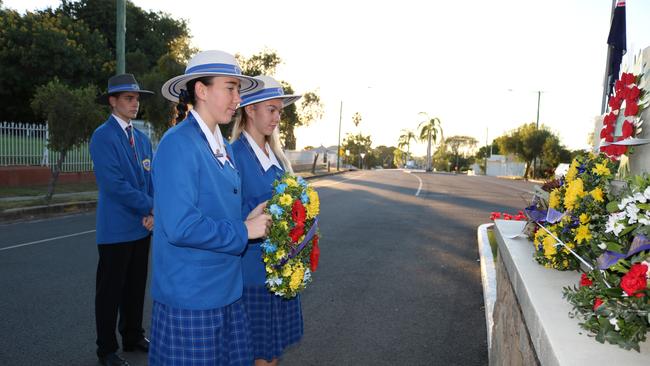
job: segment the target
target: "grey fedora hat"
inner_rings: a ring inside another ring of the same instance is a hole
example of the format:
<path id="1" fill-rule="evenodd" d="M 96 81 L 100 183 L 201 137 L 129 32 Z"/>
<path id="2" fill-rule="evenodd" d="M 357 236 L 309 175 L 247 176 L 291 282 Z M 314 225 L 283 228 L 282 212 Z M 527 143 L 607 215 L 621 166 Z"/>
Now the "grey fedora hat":
<path id="1" fill-rule="evenodd" d="M 98 103 L 108 105 L 108 97 L 115 94 L 123 92 L 132 92 L 139 93 L 141 98 L 145 98 L 150 96 L 154 94 L 154 92 L 146 90 L 141 89 L 135 78 L 132 74 L 127 73 L 123 74 L 119 74 L 112 77 L 108 80 L 108 87 L 107 92 L 99 96 L 96 100 Z"/>

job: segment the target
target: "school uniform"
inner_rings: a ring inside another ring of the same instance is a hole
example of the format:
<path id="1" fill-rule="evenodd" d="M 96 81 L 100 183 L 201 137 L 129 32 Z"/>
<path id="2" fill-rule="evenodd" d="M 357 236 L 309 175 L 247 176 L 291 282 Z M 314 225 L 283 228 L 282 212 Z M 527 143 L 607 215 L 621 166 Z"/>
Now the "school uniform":
<path id="1" fill-rule="evenodd" d="M 249 365 L 253 363 L 248 321 L 240 300 L 242 289 L 241 253 L 245 250 L 248 236 L 241 210 L 241 186 L 239 174 L 230 158 L 233 154 L 230 145 L 224 141 L 217 126 L 214 136 L 195 111 L 191 111 L 186 119 L 168 131 L 159 144 L 153 164 L 153 178 L 156 191 L 154 196 L 156 221 L 152 253 L 152 296 L 154 301 L 152 319 L 151 342 L 148 365 Z"/>
<path id="2" fill-rule="evenodd" d="M 98 353 L 100 357 L 115 352 L 118 348 L 115 332 L 118 310 L 120 315 L 119 328 L 124 346 L 133 345 L 143 339 L 142 316 L 147 275 L 150 233 L 142 224 L 143 218 L 151 214 L 153 206 L 153 186 L 150 171 L 153 154 L 151 143 L 146 135 L 133 127 L 130 123 L 113 115 L 93 132 L 90 143 L 90 151 L 99 192 L 96 214 L 96 240 L 98 245 L 99 259 L 97 271 L 95 303 Z"/>
<path id="3" fill-rule="evenodd" d="M 255 359 L 263 359 L 270 361 L 281 356 L 286 347 L 299 341 L 303 334 L 303 321 L 299 295 L 292 299 L 285 299 L 270 292 L 265 286 L 266 272 L 262 257 L 261 239 L 250 240 L 243 256 L 243 294 L 242 299 L 249 318 L 252 336 L 254 355 Z M 272 183 L 283 175 L 284 171 L 267 143 L 268 158 L 247 132 L 243 131 L 238 140 L 232 144 L 236 165 L 242 177 L 242 197 L 243 203 L 242 216 L 247 216 L 249 212 L 259 204 L 271 198 L 273 190 Z"/>

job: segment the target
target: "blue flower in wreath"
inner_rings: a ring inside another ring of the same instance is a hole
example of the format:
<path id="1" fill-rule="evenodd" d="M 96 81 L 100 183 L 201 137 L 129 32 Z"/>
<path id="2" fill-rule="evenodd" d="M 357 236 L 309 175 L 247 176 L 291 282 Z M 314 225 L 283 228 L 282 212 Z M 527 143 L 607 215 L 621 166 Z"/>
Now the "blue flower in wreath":
<path id="1" fill-rule="evenodd" d="M 277 185 L 275 189 L 276 193 L 280 194 L 284 193 L 287 187 L 287 184 L 283 183 L 281 183 Z"/>
<path id="2" fill-rule="evenodd" d="M 276 204 L 272 204 L 269 209 L 270 213 L 276 218 L 280 217 L 284 212 L 284 211 L 281 207 Z"/>
<path id="3" fill-rule="evenodd" d="M 303 205 L 308 203 L 309 202 L 309 198 L 306 192 L 304 190 L 301 195 L 301 202 Z"/>
<path id="4" fill-rule="evenodd" d="M 261 247 L 267 255 L 268 254 L 276 252 L 277 248 L 278 247 L 274 244 L 268 239 L 266 239 L 261 245 Z"/>
<path id="5" fill-rule="evenodd" d="M 305 179 L 303 177 L 299 176 L 297 178 L 297 183 L 301 185 L 304 189 L 305 188 L 307 187 L 307 183 Z"/>

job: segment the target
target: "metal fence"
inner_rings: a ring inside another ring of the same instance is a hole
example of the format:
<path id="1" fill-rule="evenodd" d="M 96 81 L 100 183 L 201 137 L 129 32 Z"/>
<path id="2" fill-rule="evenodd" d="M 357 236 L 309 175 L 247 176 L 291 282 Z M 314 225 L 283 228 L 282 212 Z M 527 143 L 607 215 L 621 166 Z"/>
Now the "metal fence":
<path id="1" fill-rule="evenodd" d="M 47 144 L 49 133 L 47 124 L 0 122 L 0 166 L 43 166 L 50 167 L 55 166 L 60 154 L 47 148 Z M 311 168 L 315 155 L 319 153 L 318 165 L 336 164 L 336 152 L 320 149 L 311 151 L 286 151 L 287 157 L 296 168 L 306 169 Z M 67 152 L 62 168 L 62 172 L 84 172 L 94 170 L 87 141 L 80 146 Z M 154 135 L 154 131 L 150 123 L 142 120 L 132 120 L 133 125 L 150 138 L 155 152 L 158 141 Z"/>
<path id="2" fill-rule="evenodd" d="M 0 166 L 44 166 L 48 167 L 55 166 L 61 154 L 49 149 L 47 145 L 49 133 L 47 124 L 0 122 Z M 84 172 L 93 170 L 92 160 L 90 156 L 88 142 L 85 142 L 78 147 L 68 151 L 62 167 L 62 172 Z M 148 135 L 154 144 L 158 142 L 153 140 L 153 129 L 148 122 L 139 120 L 131 121 L 136 128 Z"/>

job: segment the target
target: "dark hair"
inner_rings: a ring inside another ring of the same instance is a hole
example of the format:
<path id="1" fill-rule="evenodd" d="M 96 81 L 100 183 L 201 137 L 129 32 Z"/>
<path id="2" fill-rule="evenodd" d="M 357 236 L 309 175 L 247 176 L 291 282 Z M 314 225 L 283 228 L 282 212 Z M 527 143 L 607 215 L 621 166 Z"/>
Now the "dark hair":
<path id="1" fill-rule="evenodd" d="M 181 89 L 179 97 L 179 101 L 176 106 L 177 114 L 176 118 L 175 123 L 178 123 L 182 121 L 186 118 L 188 109 L 188 104 L 195 105 L 196 101 L 195 96 L 195 86 L 196 82 L 200 82 L 205 85 L 211 85 L 212 83 L 213 76 L 207 76 L 190 80 L 186 85 L 186 89 Z"/>

